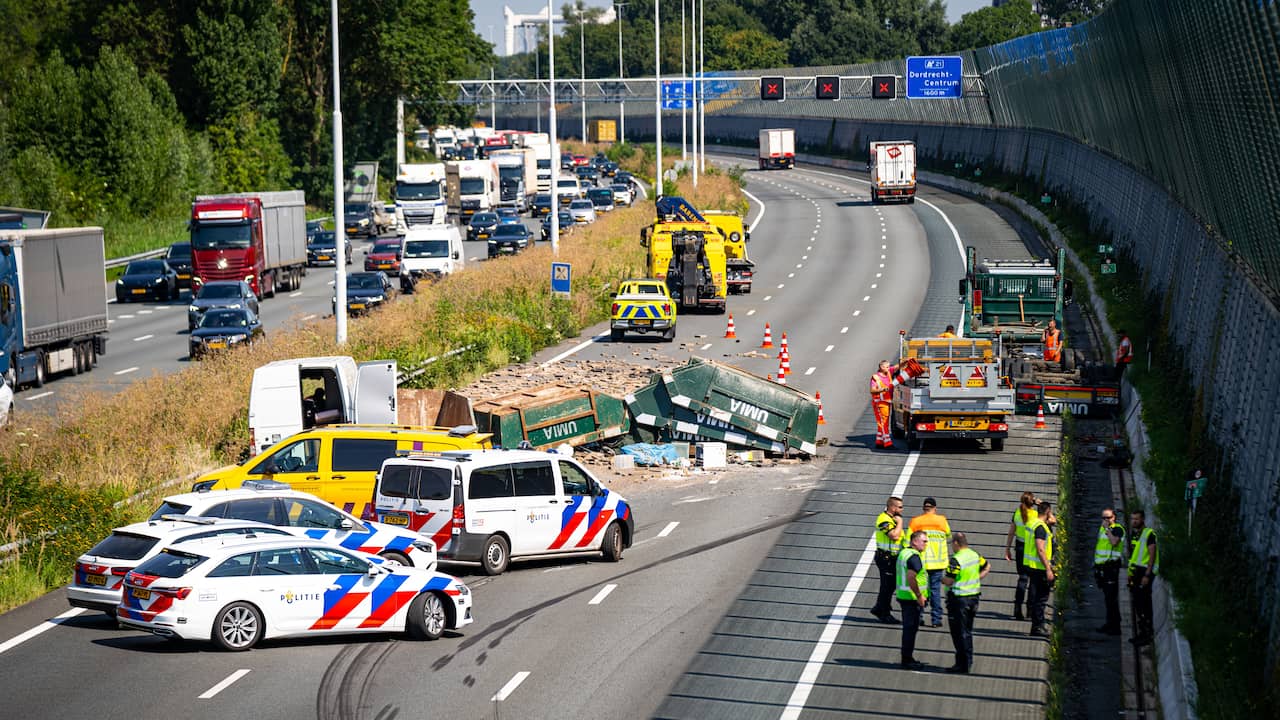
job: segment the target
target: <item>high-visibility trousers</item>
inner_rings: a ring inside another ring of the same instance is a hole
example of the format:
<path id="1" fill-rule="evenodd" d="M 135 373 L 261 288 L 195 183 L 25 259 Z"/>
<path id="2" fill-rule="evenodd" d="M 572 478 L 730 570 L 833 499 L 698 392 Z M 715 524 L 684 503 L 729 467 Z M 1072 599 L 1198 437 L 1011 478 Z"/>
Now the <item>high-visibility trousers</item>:
<path id="1" fill-rule="evenodd" d="M 877 429 L 876 440 L 876 447 L 881 448 L 893 448 L 893 439 L 891 433 L 890 425 L 891 403 L 881 402 L 873 402 L 872 405 L 875 416 Z"/>

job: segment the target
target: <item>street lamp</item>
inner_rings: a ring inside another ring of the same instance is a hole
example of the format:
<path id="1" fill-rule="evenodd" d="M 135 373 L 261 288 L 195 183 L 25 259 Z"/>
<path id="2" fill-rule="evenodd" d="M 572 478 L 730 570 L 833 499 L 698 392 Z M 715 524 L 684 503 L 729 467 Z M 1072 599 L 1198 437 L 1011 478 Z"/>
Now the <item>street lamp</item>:
<path id="1" fill-rule="evenodd" d="M 551 159 L 551 196 L 550 219 L 550 238 L 553 255 L 558 255 L 559 221 L 558 205 L 559 149 L 555 94 L 554 47 L 553 0 L 547 0 L 547 23 L 549 47 L 549 120 Z"/>
<path id="2" fill-rule="evenodd" d="M 706 97 L 705 86 L 700 86 L 698 94 L 699 110 L 699 125 L 701 134 L 698 142 L 700 148 L 699 163 L 705 175 L 705 153 L 706 128 L 705 111 Z M 705 12 L 706 0 L 703 0 L 699 24 L 699 56 L 701 63 L 702 74 L 705 75 Z"/>
<path id="3" fill-rule="evenodd" d="M 697 0 L 692 0 L 691 7 L 691 33 L 690 42 L 691 62 L 693 74 L 691 108 L 693 110 L 692 129 L 693 155 L 694 155 L 692 183 L 696 189 L 698 182 L 697 141 L 699 130 L 697 107 L 698 89 L 698 82 L 697 84 L 699 48 L 696 41 L 697 37 L 697 11 L 698 5 Z"/>
<path id="4" fill-rule="evenodd" d="M 662 171 L 662 91 L 660 61 L 660 21 L 659 2 L 654 2 L 654 13 L 655 75 L 655 126 L 656 166 L 654 196 L 655 202 L 661 195 L 663 186 Z"/>
<path id="5" fill-rule="evenodd" d="M 579 0 L 578 11 L 578 22 L 580 29 L 580 91 L 582 123 L 582 134 L 581 138 L 583 143 L 587 143 L 587 122 L 585 92 L 585 27 L 584 8 L 580 0 Z"/>
<path id="6" fill-rule="evenodd" d="M 682 161 L 687 161 L 687 112 L 685 106 L 686 100 L 683 96 L 683 91 L 688 79 L 688 75 L 685 60 L 687 52 L 686 45 L 686 0 L 681 0 L 681 110 L 682 128 L 681 139 Z"/>
<path id="7" fill-rule="evenodd" d="M 339 45 L 337 0 L 331 0 L 331 17 L 333 80 L 333 94 L 334 194 L 334 217 L 336 242 L 335 267 L 335 297 L 334 312 L 336 324 L 335 341 L 338 346 L 344 345 L 347 338 L 347 279 L 345 271 L 345 243 L 343 163 L 343 144 L 339 81 Z"/>
<path id="8" fill-rule="evenodd" d="M 618 143 L 625 143 L 625 99 L 626 87 L 623 81 L 624 71 L 622 45 L 622 9 L 629 4 L 615 0 L 615 16 L 618 28 L 619 72 L 619 124 Z"/>

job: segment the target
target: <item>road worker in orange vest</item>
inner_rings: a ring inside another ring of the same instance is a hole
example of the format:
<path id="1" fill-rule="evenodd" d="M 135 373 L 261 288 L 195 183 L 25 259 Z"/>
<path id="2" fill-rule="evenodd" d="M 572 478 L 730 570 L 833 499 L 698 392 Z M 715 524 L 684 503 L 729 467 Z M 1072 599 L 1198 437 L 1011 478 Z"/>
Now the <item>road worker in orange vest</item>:
<path id="1" fill-rule="evenodd" d="M 1044 346 L 1044 359 L 1049 362 L 1060 362 L 1063 345 L 1063 340 L 1061 332 L 1057 327 L 1055 319 L 1049 319 L 1047 327 L 1043 334 L 1042 339 Z"/>

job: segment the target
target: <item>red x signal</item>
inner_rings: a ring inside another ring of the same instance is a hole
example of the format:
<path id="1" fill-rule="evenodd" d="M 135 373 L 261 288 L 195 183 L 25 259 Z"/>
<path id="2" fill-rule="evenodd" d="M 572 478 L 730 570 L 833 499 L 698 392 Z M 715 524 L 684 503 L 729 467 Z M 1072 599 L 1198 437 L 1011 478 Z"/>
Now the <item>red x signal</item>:
<path id="1" fill-rule="evenodd" d="M 760 83 L 760 96 L 762 100 L 780 101 L 785 100 L 785 94 L 784 79 L 780 77 L 762 77 Z"/>
<path id="2" fill-rule="evenodd" d="M 877 99 L 896 99 L 896 77 L 891 75 L 873 76 L 872 81 L 872 98 Z"/>
<path id="3" fill-rule="evenodd" d="M 816 79 L 816 99 L 823 100 L 840 100 L 840 78 L 836 76 L 818 76 Z"/>

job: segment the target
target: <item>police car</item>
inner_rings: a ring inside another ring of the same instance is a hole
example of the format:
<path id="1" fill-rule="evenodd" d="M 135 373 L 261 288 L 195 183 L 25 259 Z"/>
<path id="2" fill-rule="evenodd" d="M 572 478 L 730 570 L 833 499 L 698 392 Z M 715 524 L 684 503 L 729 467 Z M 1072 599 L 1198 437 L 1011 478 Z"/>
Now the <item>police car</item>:
<path id="1" fill-rule="evenodd" d="M 228 542 L 243 538 L 289 537 L 290 533 L 282 529 L 256 522 L 230 519 L 165 515 L 159 518 L 118 528 L 78 559 L 74 565 L 74 580 L 66 589 L 66 596 L 71 606 L 101 611 L 114 618 L 121 596 L 121 587 L 126 574 L 140 563 L 159 553 L 165 547 L 183 541 L 216 537 Z"/>
<path id="2" fill-rule="evenodd" d="M 310 494 L 292 490 L 287 483 L 268 480 L 245 481 L 239 489 L 192 492 L 167 497 L 150 518 L 159 519 L 166 515 L 191 515 L 205 517 L 223 517 L 254 521 L 280 527 L 293 534 L 328 542 L 349 550 L 378 555 L 402 565 L 432 569 L 436 566 L 436 547 L 434 542 L 408 530 L 372 521 L 363 521 Z"/>
<path id="3" fill-rule="evenodd" d="M 308 538 L 291 537 L 230 544 L 201 540 L 170 545 L 126 575 L 117 617 L 120 625 L 176 640 L 210 641 L 224 650 L 246 651 L 263 639 L 325 634 L 408 631 L 414 638 L 435 640 L 447 629 L 457 629 L 473 622 L 470 590 L 458 579 L 431 570 L 412 568 Z"/>

